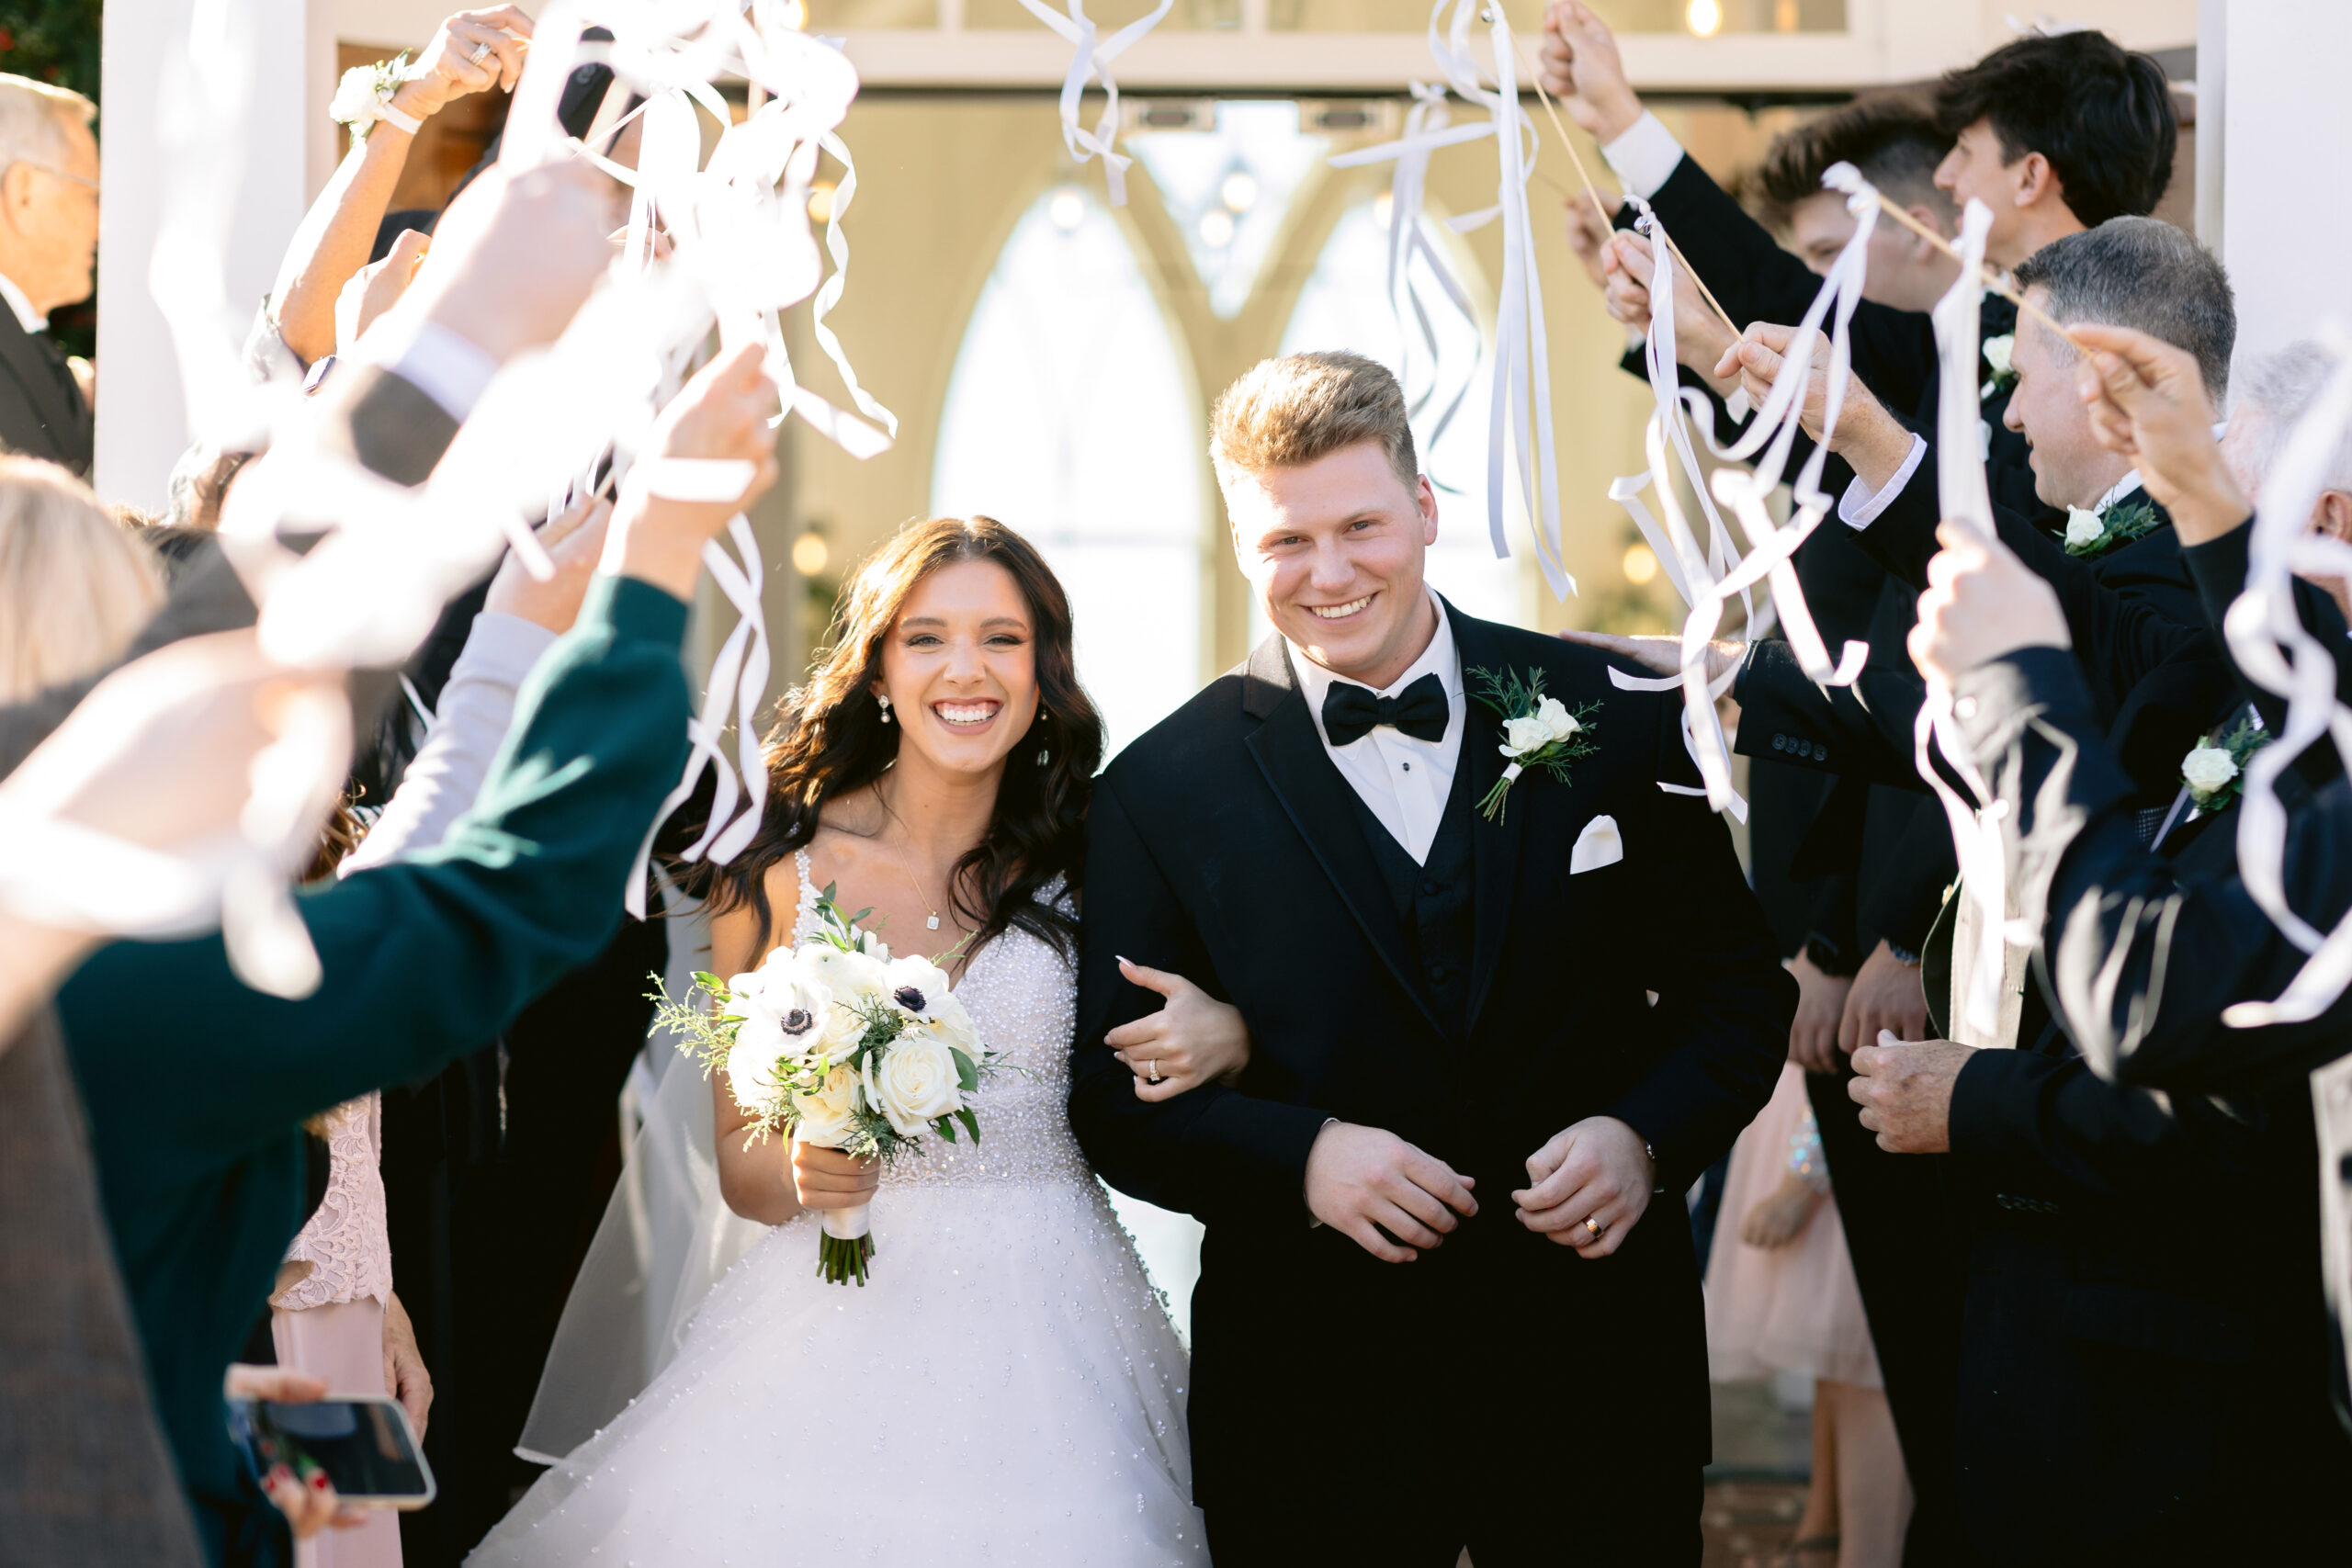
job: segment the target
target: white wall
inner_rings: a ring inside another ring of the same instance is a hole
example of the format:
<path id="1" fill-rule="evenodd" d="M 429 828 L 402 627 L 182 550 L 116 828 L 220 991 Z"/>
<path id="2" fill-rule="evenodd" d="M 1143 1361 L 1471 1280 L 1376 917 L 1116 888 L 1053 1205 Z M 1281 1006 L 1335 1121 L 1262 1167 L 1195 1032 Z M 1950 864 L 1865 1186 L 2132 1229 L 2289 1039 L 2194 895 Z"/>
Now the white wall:
<path id="1" fill-rule="evenodd" d="M 2342 0 L 2206 0 L 2208 37 L 2221 28 L 2223 64 L 2222 253 L 2234 283 L 2239 314 L 2239 355 L 2263 352 L 2305 334 L 2324 316 L 2332 313 L 2352 326 L 2352 96 L 2344 90 L 2343 69 L 2352 58 L 2352 6 Z"/>
<path id="2" fill-rule="evenodd" d="M 187 425 L 177 363 L 164 320 L 148 289 L 147 277 L 163 210 L 165 174 L 160 149 L 160 97 L 166 53 L 186 39 L 194 0 L 151 0 L 107 7 L 103 27 L 102 137 L 104 168 L 99 257 L 96 486 L 103 499 L 161 510 L 170 468 L 187 442 Z M 239 189 L 225 263 L 229 298 L 247 317 L 269 287 L 311 189 L 309 167 L 318 61 L 313 42 L 330 17 L 326 0 L 236 0 L 226 7 L 253 58 L 254 90 L 243 128 Z M 205 7 L 219 16 L 220 0 Z"/>

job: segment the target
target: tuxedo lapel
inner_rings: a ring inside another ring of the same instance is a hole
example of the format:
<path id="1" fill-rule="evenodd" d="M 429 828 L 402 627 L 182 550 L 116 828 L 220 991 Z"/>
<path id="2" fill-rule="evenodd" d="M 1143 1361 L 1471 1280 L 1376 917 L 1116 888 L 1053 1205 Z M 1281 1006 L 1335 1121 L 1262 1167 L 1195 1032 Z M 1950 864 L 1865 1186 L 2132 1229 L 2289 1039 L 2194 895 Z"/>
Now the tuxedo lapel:
<path id="1" fill-rule="evenodd" d="M 1500 822 L 1476 818 L 1470 824 L 1475 856 L 1474 936 L 1467 1021 L 1473 1030 L 1495 976 L 1515 893 L 1527 819 L 1540 793 L 1523 773 L 1511 790 Z M 1464 679 L 1465 720 L 1460 765 L 1469 769 L 1469 798 L 1474 809 L 1499 780 L 1505 764 L 1499 750 L 1501 716 L 1476 698 L 1477 682 L 1472 671 L 1483 669 L 1500 676 L 1507 660 L 1488 624 L 1463 615 L 1447 604 Z"/>
<path id="2" fill-rule="evenodd" d="M 0 305 L 0 370 L 15 380 L 40 425 L 39 431 L 0 431 L 0 441 L 33 457 L 44 457 L 72 467 L 87 453 L 88 410 L 55 347 L 26 332 L 12 311 Z"/>
<path id="3" fill-rule="evenodd" d="M 1252 654 L 1245 682 L 1245 708 L 1263 722 L 1247 738 L 1246 745 L 1278 799 L 1376 953 L 1434 1029 L 1446 1033 L 1419 983 L 1405 932 L 1360 828 L 1347 782 L 1331 761 L 1292 671 L 1283 639 L 1275 633 Z"/>

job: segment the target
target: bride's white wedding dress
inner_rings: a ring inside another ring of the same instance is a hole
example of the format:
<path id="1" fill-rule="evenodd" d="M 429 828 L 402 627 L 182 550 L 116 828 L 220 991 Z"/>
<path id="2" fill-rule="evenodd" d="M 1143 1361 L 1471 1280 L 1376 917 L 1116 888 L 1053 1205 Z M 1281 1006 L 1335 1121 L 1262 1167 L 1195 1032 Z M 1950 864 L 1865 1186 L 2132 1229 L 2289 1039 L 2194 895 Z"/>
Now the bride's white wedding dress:
<path id="1" fill-rule="evenodd" d="M 974 1102 L 984 1134 L 979 1146 L 941 1145 L 886 1174 L 872 1212 L 876 1252 L 865 1288 L 828 1285 L 817 1276 L 817 1217 L 808 1213 L 768 1233 L 720 1280 L 685 1329 L 675 1358 L 624 1412 L 546 1473 L 467 1562 L 475 1565 L 804 1563 L 1184 1565 L 1208 1562 L 1201 1516 L 1193 1507 L 1182 1404 L 1188 1360 L 1130 1243 L 1076 1145 L 1064 1112 L 1075 988 L 1069 968 L 1046 943 L 1016 930 L 982 947 L 956 989 L 989 1044 L 1026 1072 L 994 1075 Z M 814 929 L 813 882 L 803 856 L 798 938 Z"/>

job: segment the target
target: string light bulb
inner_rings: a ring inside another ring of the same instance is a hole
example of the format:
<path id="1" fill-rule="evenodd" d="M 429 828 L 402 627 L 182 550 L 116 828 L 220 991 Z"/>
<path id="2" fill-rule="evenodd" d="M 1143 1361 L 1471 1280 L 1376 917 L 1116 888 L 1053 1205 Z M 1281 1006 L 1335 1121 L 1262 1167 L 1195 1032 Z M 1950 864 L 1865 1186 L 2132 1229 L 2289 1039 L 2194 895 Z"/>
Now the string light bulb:
<path id="1" fill-rule="evenodd" d="M 820 179 L 810 185 L 808 199 L 808 214 L 811 222 L 820 223 L 829 221 L 832 214 L 836 187 L 833 181 Z"/>
<path id="2" fill-rule="evenodd" d="M 1693 35 L 1702 38 L 1715 37 L 1723 26 L 1724 15 L 1720 0 L 1689 0 L 1686 11 L 1686 25 Z"/>
<path id="3" fill-rule="evenodd" d="M 1646 585 L 1658 575 L 1659 561 L 1648 545 L 1637 542 L 1629 547 L 1623 557 L 1622 570 L 1627 581 L 1637 587 Z"/>
<path id="4" fill-rule="evenodd" d="M 1259 197 L 1259 185 L 1255 177 L 1246 170 L 1237 169 L 1227 175 L 1221 184 L 1220 194 L 1225 206 L 1237 214 L 1248 212 Z"/>
<path id="5" fill-rule="evenodd" d="M 1236 226 L 1233 214 L 1223 208 L 1212 208 L 1202 215 L 1198 224 L 1198 232 L 1203 242 L 1212 249 L 1222 249 L 1230 244 L 1235 237 Z"/>
<path id="6" fill-rule="evenodd" d="M 1050 197 L 1047 209 L 1048 220 L 1056 229 L 1065 233 L 1075 232 L 1085 218 L 1085 205 L 1083 196 L 1075 187 L 1065 186 L 1057 189 Z"/>
<path id="7" fill-rule="evenodd" d="M 821 536 L 813 532 L 802 534 L 794 543 L 789 553 L 794 569 L 805 577 L 815 577 L 824 570 L 830 558 L 829 547 Z"/>

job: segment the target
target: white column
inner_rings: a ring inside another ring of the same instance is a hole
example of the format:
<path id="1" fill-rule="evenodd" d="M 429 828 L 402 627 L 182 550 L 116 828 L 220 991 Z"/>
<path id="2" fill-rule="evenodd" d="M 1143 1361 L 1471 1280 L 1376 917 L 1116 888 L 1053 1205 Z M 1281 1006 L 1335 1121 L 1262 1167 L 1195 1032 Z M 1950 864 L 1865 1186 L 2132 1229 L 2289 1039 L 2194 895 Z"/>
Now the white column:
<path id="1" fill-rule="evenodd" d="M 2352 55 L 2352 7 L 2338 0 L 2204 0 L 2208 10 L 2199 40 L 2221 35 L 2222 243 L 2237 298 L 2240 360 L 2301 337 L 2330 314 L 2352 330 L 2352 96 L 2344 92 L 2343 65 Z M 2209 70 L 2200 57 L 2200 90 Z"/>
<path id="2" fill-rule="evenodd" d="M 248 314 L 273 283 L 282 254 L 308 203 L 315 72 L 333 67 L 332 39 L 316 49 L 313 26 L 325 27 L 330 9 L 319 0 L 150 0 L 150 4 L 108 6 L 103 23 L 103 186 L 99 258 L 96 486 L 103 499 L 161 510 L 170 468 L 187 441 L 187 423 L 172 341 L 147 286 L 166 182 L 158 123 L 164 62 L 186 44 L 192 12 L 200 8 L 216 18 L 227 8 L 253 57 L 254 90 L 245 120 L 235 215 L 224 262 L 232 307 Z"/>

